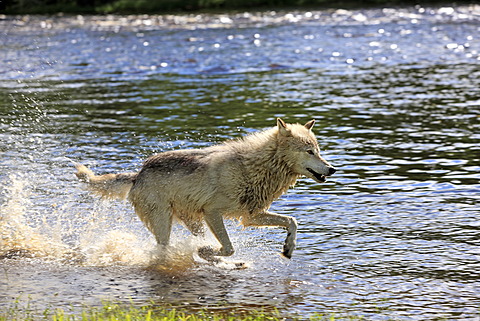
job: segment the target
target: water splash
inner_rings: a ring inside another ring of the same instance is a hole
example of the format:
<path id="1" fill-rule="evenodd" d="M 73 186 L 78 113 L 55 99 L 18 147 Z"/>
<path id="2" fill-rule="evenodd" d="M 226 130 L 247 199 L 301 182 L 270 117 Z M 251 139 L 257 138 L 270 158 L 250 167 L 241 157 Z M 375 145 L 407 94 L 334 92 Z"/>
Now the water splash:
<path id="1" fill-rule="evenodd" d="M 83 235 L 81 242 L 80 249 L 84 256 L 84 265 L 101 266 L 107 266 L 117 264 L 122 264 L 126 265 L 131 264 L 144 264 L 150 260 L 148 251 L 141 247 L 138 238 L 135 234 L 119 230 L 107 231 L 105 235 Z"/>
<path id="2" fill-rule="evenodd" d="M 105 201 L 97 201 L 89 217 L 84 213 L 80 213 L 88 223 L 78 226 L 74 224 L 62 224 L 62 211 L 66 211 L 69 216 L 74 212 L 74 208 L 59 208 L 53 205 L 51 213 L 44 213 L 37 226 L 33 226 L 30 210 L 32 206 L 31 194 L 32 186 L 24 176 L 11 174 L 9 178 L 9 183 L 2 195 L 5 201 L 0 208 L 0 259 L 31 258 L 39 258 L 44 260 L 84 266 L 140 266 L 157 269 L 167 272 L 174 272 L 184 271 L 194 266 L 200 260 L 196 255 L 197 248 L 210 240 L 181 235 L 173 236 L 172 245 L 165 248 L 158 247 L 151 235 L 145 236 L 145 230 L 139 231 L 124 224 L 116 224 L 114 216 L 120 217 L 120 213 L 112 209 L 112 203 Z M 78 235 L 78 241 L 70 240 L 73 233 Z M 53 222 L 48 216 L 57 217 Z"/>
<path id="3" fill-rule="evenodd" d="M 10 185 L 5 188 L 4 195 L 5 202 L 0 206 L 0 258 L 10 258 L 19 256 L 34 257 L 62 257 L 68 252 L 68 248 L 56 239 L 40 233 L 38 228 L 31 227 L 27 221 L 26 214 L 31 202 L 29 198 L 30 190 L 28 187 L 28 181 L 24 178 L 14 175 L 9 175 Z"/>

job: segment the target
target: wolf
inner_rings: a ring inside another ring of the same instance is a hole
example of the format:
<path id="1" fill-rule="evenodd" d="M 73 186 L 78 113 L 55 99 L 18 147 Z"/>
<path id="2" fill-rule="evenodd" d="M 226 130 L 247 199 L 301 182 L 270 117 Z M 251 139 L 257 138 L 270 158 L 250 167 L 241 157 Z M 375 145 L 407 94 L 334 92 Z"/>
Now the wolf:
<path id="1" fill-rule="evenodd" d="M 198 249 L 199 256 L 209 261 L 218 262 L 223 257 L 230 256 L 235 252 L 224 224 L 224 218 L 237 219 L 245 226 L 266 227 L 281 227 L 287 229 L 287 236 L 284 243 L 282 254 L 287 258 L 291 258 L 296 245 L 297 222 L 294 217 L 272 213 L 269 209 L 270 205 L 293 185 L 299 177 L 305 176 L 319 183 L 326 182 L 326 177 L 335 173 L 336 169 L 321 156 L 318 143 L 312 130 L 316 120 L 311 120 L 304 125 L 298 124 L 288 124 L 278 117 L 276 127 L 217 145 L 199 149 L 185 149 L 163 152 L 147 158 L 140 171 L 136 173 L 107 174 L 98 176 L 82 164 L 75 163 L 77 177 L 82 181 L 86 182 L 92 191 L 106 198 L 128 199 L 133 205 L 137 215 L 155 237 L 159 245 L 167 246 L 170 238 L 172 223 L 178 221 L 191 231 L 192 235 L 202 235 L 205 231 L 205 223 L 221 245 L 220 248 L 205 246 Z"/>

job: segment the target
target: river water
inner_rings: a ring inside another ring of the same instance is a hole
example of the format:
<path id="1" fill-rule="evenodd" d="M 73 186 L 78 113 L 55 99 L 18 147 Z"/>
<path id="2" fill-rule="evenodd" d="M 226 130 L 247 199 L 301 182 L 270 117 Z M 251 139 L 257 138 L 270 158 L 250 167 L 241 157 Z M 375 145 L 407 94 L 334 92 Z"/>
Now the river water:
<path id="1" fill-rule="evenodd" d="M 234 13 L 151 16 L 1 16 L 0 21 L 0 306 L 7 308 L 15 301 L 41 308 L 78 309 L 108 300 L 142 305 L 151 303 L 241 313 L 253 309 L 278 309 L 283 315 L 306 317 L 315 312 L 363 316 L 369 319 L 427 320 L 432 319 L 479 320 L 480 309 L 480 5 L 451 7 Z M 102 201 L 89 194 L 74 176 L 70 160 L 83 162 L 99 173 L 136 171 L 150 154 L 171 149 L 204 147 L 275 125 L 276 117 L 300 123 L 316 118 L 315 130 L 324 155 L 339 171 L 322 185 L 305 178 L 272 206 L 272 211 L 297 217 L 299 224 L 298 248 L 290 262 L 279 255 L 286 232 L 275 229 L 243 229 L 234 222 L 227 224 L 236 252 L 232 259 L 249 264 L 243 271 L 205 264 L 193 253 L 199 243 L 214 243 L 212 235 L 199 241 L 177 226 L 168 256 L 158 252 L 151 237 L 127 203 Z"/>

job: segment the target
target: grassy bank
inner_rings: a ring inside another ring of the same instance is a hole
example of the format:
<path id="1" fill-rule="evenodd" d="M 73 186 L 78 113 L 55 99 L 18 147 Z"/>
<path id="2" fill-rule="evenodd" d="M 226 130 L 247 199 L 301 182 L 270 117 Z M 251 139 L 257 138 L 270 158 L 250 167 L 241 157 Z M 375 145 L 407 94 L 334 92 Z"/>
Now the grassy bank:
<path id="1" fill-rule="evenodd" d="M 306 320 L 306 317 L 284 317 L 276 310 L 262 311 L 264 310 L 232 311 L 228 311 L 227 307 L 223 309 L 208 310 L 204 309 L 199 310 L 191 309 L 190 310 L 173 308 L 160 307 L 152 305 L 146 306 L 136 307 L 132 305 L 125 305 L 110 303 L 105 303 L 100 307 L 86 307 L 82 309 L 69 309 L 49 308 L 42 310 L 37 310 L 31 306 L 21 307 L 17 303 L 11 307 L 4 310 L 0 310 L 0 321 L 28 321 L 41 320 L 64 321 L 107 321 L 119 320 L 134 321 L 138 320 L 149 321 L 202 321 L 206 320 L 213 321 L 258 321 L 269 320 L 273 321 L 282 320 Z M 316 314 L 307 319 L 313 321 L 328 320 L 332 321 L 335 320 L 335 316 L 331 314 Z M 362 318 L 353 316 L 349 317 L 342 316 L 341 320 L 361 320 Z"/>

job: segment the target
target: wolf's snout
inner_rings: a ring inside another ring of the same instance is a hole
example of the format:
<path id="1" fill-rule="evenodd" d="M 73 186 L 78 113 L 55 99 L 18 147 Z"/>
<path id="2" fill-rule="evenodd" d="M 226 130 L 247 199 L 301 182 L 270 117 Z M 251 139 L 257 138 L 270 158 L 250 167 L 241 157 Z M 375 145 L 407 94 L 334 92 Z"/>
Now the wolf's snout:
<path id="1" fill-rule="evenodd" d="M 337 171 L 336 168 L 333 167 L 329 167 L 328 172 L 328 176 L 331 176 L 332 175 Z"/>

